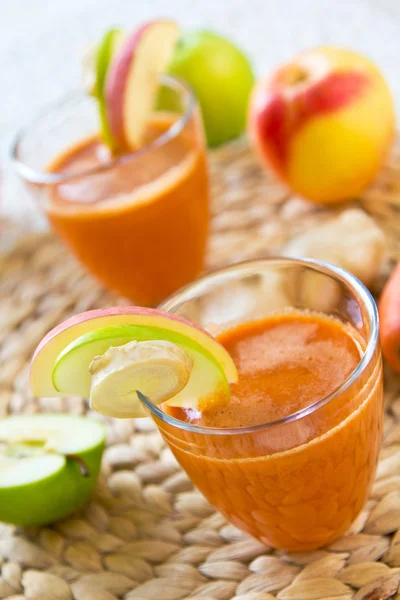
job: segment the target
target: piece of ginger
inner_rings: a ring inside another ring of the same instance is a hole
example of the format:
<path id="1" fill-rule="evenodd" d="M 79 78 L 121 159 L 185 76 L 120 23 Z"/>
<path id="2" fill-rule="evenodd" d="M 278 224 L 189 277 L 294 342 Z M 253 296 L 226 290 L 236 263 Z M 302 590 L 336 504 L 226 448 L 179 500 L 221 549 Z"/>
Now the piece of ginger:
<path id="1" fill-rule="evenodd" d="M 374 281 L 379 272 L 384 255 L 385 242 L 383 233 L 369 216 L 360 209 L 348 209 L 324 224 L 316 226 L 291 240 L 282 251 L 283 256 L 301 258 L 312 258 L 324 261 L 344 268 L 360 279 L 365 285 L 370 286 Z"/>
<path id="2" fill-rule="evenodd" d="M 95 357 L 89 366 L 89 370 L 92 375 L 90 402 L 91 407 L 104 415 L 120 418 L 127 418 L 147 416 L 137 394 L 138 390 L 150 399 L 154 404 L 158 405 L 172 398 L 180 392 L 187 384 L 193 367 L 193 361 L 182 348 L 168 341 L 158 340 L 148 340 L 146 341 L 132 341 L 122 346 L 110 347 L 103 355 Z"/>

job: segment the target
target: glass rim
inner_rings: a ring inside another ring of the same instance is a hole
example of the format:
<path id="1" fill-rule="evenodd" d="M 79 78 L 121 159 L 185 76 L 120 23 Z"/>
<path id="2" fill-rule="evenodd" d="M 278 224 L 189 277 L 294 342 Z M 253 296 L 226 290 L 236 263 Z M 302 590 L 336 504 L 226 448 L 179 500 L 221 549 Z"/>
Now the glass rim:
<path id="1" fill-rule="evenodd" d="M 191 87 L 180 79 L 167 75 L 160 75 L 161 83 L 166 85 L 178 92 L 187 94 L 188 100 L 184 113 L 161 134 L 149 143 L 137 150 L 118 156 L 114 157 L 99 166 L 77 172 L 48 172 L 31 167 L 18 157 L 20 144 L 33 126 L 42 118 L 59 109 L 66 104 L 74 100 L 86 98 L 85 94 L 80 90 L 71 93 L 46 107 L 39 113 L 25 126 L 16 133 L 11 144 L 10 154 L 12 166 L 19 176 L 26 181 L 37 184 L 60 184 L 81 177 L 96 175 L 112 169 L 120 165 L 142 156 L 150 151 L 161 147 L 181 133 L 192 116 L 197 103 L 196 97 Z"/>
<path id="2" fill-rule="evenodd" d="M 243 275 L 253 273 L 255 269 L 270 265 L 281 266 L 294 264 L 310 268 L 319 273 L 333 277 L 345 285 L 360 298 L 366 309 L 368 315 L 370 330 L 365 351 L 354 369 L 342 384 L 332 392 L 308 406 L 278 419 L 264 423 L 245 427 L 221 428 L 194 425 L 178 419 L 167 414 L 144 397 L 142 402 L 150 412 L 162 421 L 175 427 L 194 433 L 210 435 L 232 435 L 249 434 L 271 429 L 293 422 L 298 421 L 315 412 L 332 401 L 348 389 L 363 372 L 373 357 L 377 346 L 379 334 L 379 317 L 376 304 L 370 292 L 360 280 L 346 270 L 339 267 L 325 262 L 312 259 L 301 259 L 281 257 L 269 258 L 243 261 L 215 271 L 202 277 L 182 288 L 163 302 L 158 308 L 168 312 L 175 313 L 185 302 L 198 296 L 198 292 L 208 287 L 213 280 L 228 281 L 235 278 L 237 270 L 243 270 Z"/>

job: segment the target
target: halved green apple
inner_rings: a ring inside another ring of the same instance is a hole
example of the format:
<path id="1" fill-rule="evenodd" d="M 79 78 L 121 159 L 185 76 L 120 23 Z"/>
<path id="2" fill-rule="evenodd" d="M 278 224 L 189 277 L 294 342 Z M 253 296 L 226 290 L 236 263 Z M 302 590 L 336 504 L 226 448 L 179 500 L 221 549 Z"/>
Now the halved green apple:
<path id="1" fill-rule="evenodd" d="M 105 100 L 105 86 L 107 74 L 112 60 L 123 42 L 124 36 L 123 32 L 118 28 L 113 28 L 106 32 L 97 48 L 95 63 L 95 75 L 94 94 L 97 99 L 99 110 L 101 135 L 105 144 L 112 150 L 116 150 L 116 143 L 112 135 L 107 119 Z"/>
<path id="2" fill-rule="evenodd" d="M 179 29 L 176 23 L 166 20 L 154 20 L 145 24 L 132 33 L 124 42 L 110 65 L 105 82 L 105 95 L 106 117 L 112 135 L 121 151 L 129 151 L 140 147 L 145 130 L 155 106 L 160 74 L 166 70 L 179 36 Z"/>
<path id="3" fill-rule="evenodd" d="M 137 388 L 155 403 L 167 401 L 173 406 L 192 407 L 228 403 L 230 394 L 229 384 L 237 381 L 237 370 L 228 352 L 208 333 L 185 320 L 174 315 L 156 310 L 137 307 L 116 307 L 110 309 L 90 311 L 76 316 L 57 327 L 47 335 L 36 350 L 31 366 L 31 389 L 36 396 L 49 396 L 70 394 L 86 397 L 91 395 L 93 380 L 89 368 L 96 356 L 103 356 L 112 348 L 118 351 L 118 364 L 124 369 L 129 367 L 129 357 L 123 356 L 125 345 L 135 341 L 141 344 L 151 341 L 166 342 L 181 349 L 190 360 L 190 373 L 186 381 L 177 371 L 177 365 L 170 362 L 167 369 L 165 360 L 157 372 L 152 371 L 147 364 L 148 381 L 140 370 L 141 390 L 138 386 L 137 372 L 128 374 L 125 380 L 123 392 L 116 389 L 114 397 L 109 389 L 109 397 L 102 395 L 100 401 L 94 401 L 95 409 L 110 416 L 123 417 L 146 416 L 136 392 Z M 164 387 L 175 391 L 171 397 L 161 391 Z M 170 383 L 174 377 L 180 381 L 166 384 L 167 376 Z M 155 393 L 157 381 L 161 392 Z"/>
<path id="4" fill-rule="evenodd" d="M 105 433 L 101 424 L 87 418 L 65 414 L 35 414 L 11 416 L 0 421 L 0 520 L 23 526 L 32 525 L 41 525 L 53 522 L 70 514 L 86 501 L 96 484 L 105 442 Z"/>

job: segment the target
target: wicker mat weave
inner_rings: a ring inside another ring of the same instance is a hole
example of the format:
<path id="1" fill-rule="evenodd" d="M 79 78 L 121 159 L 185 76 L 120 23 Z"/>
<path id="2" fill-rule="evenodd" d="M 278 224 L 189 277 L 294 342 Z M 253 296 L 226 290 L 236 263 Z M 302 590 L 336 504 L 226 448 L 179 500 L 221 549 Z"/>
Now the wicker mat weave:
<path id="1" fill-rule="evenodd" d="M 376 482 L 370 499 L 347 535 L 327 548 L 315 552 L 291 554 L 272 550 L 228 524 L 193 488 L 149 420 L 126 421 L 106 420 L 108 444 L 104 457 L 101 477 L 92 502 L 78 514 L 51 527 L 24 530 L 0 524 L 0 598 L 46 600 L 134 600 L 178 600 L 183 598 L 217 600 L 269 600 L 276 598 L 283 600 L 384 600 L 391 597 L 399 598 L 400 561 L 400 382 L 387 373 L 385 439 Z M 122 302 L 107 292 L 87 276 L 51 235 L 25 235 L 12 252 L 0 260 L 0 417 L 12 412 L 65 411 L 88 413 L 86 403 L 75 398 L 34 400 L 28 391 L 28 362 L 37 343 L 50 328 L 73 313 Z M 216 153 L 211 158 L 214 198 L 213 235 L 211 240 L 208 266 L 212 268 L 247 257 L 274 254 L 291 234 L 327 217 L 327 212 L 317 210 L 302 200 L 289 196 L 258 169 L 245 145 L 237 144 Z"/>

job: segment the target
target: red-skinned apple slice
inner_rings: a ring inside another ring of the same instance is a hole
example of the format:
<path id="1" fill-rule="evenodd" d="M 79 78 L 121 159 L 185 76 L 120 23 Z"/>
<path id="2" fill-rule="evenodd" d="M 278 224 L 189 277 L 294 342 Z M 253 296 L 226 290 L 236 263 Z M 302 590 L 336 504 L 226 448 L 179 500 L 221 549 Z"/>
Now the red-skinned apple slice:
<path id="1" fill-rule="evenodd" d="M 146 416 L 136 395 L 137 389 L 147 394 L 156 404 L 168 400 L 179 406 L 194 406 L 226 403 L 229 399 L 229 383 L 237 382 L 237 371 L 231 357 L 219 342 L 206 332 L 180 317 L 157 310 L 138 307 L 117 307 L 108 309 L 90 311 L 73 317 L 49 332 L 39 345 L 32 360 L 31 369 L 31 389 L 36 396 L 77 395 L 86 397 L 90 394 L 93 407 L 104 414 L 119 417 Z M 100 364 L 103 373 L 98 374 Z"/>
<path id="2" fill-rule="evenodd" d="M 159 77 L 167 68 L 179 35 L 179 28 L 174 22 L 161 20 L 147 23 L 131 34 L 124 42 L 111 63 L 107 76 L 105 92 L 106 111 L 109 125 L 113 136 L 117 142 L 121 151 L 133 150 L 141 145 L 143 135 L 147 124 L 153 110 L 156 97 Z"/>

